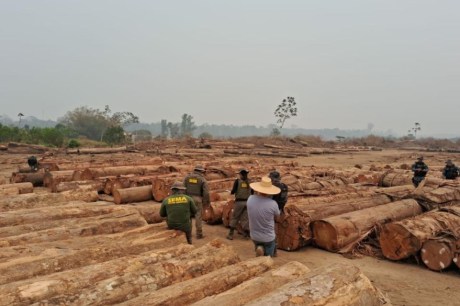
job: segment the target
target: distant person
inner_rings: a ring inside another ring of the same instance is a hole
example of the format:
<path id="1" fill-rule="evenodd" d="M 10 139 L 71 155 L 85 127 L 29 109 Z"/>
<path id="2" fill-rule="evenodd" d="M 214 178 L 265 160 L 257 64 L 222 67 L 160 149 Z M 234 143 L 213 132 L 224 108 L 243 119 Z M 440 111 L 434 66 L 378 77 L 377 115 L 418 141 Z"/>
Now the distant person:
<path id="1" fill-rule="evenodd" d="M 445 179 L 451 180 L 455 180 L 460 174 L 460 170 L 451 160 L 447 160 L 444 168 L 442 174 Z"/>
<path id="2" fill-rule="evenodd" d="M 30 156 L 29 158 L 28 156 L 27 162 L 32 172 L 34 172 L 38 171 L 39 164 L 37 158 L 34 156 Z"/>
<path id="3" fill-rule="evenodd" d="M 165 217 L 168 219 L 166 221 L 169 229 L 174 229 L 179 230 L 184 232 L 188 243 L 192 245 L 192 226 L 191 217 L 197 213 L 197 209 L 194 202 L 192 198 L 184 194 L 185 190 L 185 187 L 182 182 L 176 182 L 172 185 L 171 190 L 172 194 L 163 200 L 160 210 L 160 217 Z"/>
<path id="4" fill-rule="evenodd" d="M 412 181 L 415 187 L 419 187 L 418 186 L 425 178 L 427 174 L 429 169 L 427 165 L 423 162 L 423 157 L 418 157 L 416 162 L 412 165 L 412 170 L 414 174 Z"/>
<path id="5" fill-rule="evenodd" d="M 277 171 L 271 171 L 269 175 L 273 185 L 281 189 L 280 193 L 277 194 L 272 197 L 277 203 L 281 213 L 284 213 L 284 206 L 286 205 L 288 198 L 288 186 L 285 184 L 281 182 L 281 176 L 279 172 Z"/>
<path id="6" fill-rule="evenodd" d="M 249 171 L 245 169 L 242 169 L 238 172 L 239 176 L 234 182 L 231 192 L 235 197 L 235 202 L 232 217 L 230 223 L 230 230 L 226 238 L 233 241 L 233 237 L 236 226 L 240 220 L 247 220 L 247 207 L 246 209 L 247 200 L 251 193 L 250 182 L 248 177 Z M 247 229 L 243 229 L 246 231 Z"/>
<path id="7" fill-rule="evenodd" d="M 198 165 L 194 168 L 193 172 L 186 176 L 184 180 L 184 184 L 186 189 L 186 194 L 192 197 L 195 203 L 197 209 L 197 213 L 195 215 L 195 224 L 197 233 L 196 234 L 197 239 L 201 239 L 204 238 L 202 227 L 202 210 L 210 205 L 210 198 L 208 186 L 207 181 L 204 176 L 205 170 L 204 166 Z"/>
<path id="8" fill-rule="evenodd" d="M 276 244 L 275 225 L 275 219 L 279 217 L 280 211 L 276 202 L 272 198 L 273 195 L 280 193 L 280 189 L 272 184 L 270 177 L 262 177 L 260 182 L 251 183 L 250 186 L 254 191 L 253 195 L 249 196 L 247 203 L 248 216 L 249 220 L 250 236 L 255 246 L 256 256 L 274 256 Z"/>

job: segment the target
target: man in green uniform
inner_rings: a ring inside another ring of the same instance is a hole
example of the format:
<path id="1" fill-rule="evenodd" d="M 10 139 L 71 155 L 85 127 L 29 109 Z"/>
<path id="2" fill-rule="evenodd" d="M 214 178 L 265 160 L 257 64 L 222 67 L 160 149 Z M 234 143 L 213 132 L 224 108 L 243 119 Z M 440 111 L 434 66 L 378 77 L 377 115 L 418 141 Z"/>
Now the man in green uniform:
<path id="1" fill-rule="evenodd" d="M 167 224 L 169 229 L 174 229 L 179 230 L 185 232 L 187 241 L 190 244 L 192 244 L 192 230 L 191 217 L 197 213 L 197 209 L 194 202 L 192 198 L 184 194 L 185 186 L 180 182 L 175 182 L 171 188 L 172 194 L 163 200 L 160 210 L 160 217 L 167 217 Z"/>
<path id="2" fill-rule="evenodd" d="M 231 192 L 235 197 L 235 202 L 232 217 L 230 223 L 230 230 L 226 238 L 230 240 L 233 240 L 234 231 L 237 225 L 240 220 L 247 220 L 247 213 L 246 204 L 247 200 L 251 193 L 251 190 L 249 185 L 250 183 L 248 176 L 249 171 L 245 169 L 241 169 L 238 173 L 239 173 L 239 177 L 234 182 Z"/>
<path id="3" fill-rule="evenodd" d="M 186 189 L 186 194 L 193 198 L 195 204 L 197 208 L 197 212 L 195 215 L 196 235 L 197 239 L 203 239 L 202 222 L 202 210 L 210 205 L 210 198 L 208 185 L 204 175 L 205 170 L 203 166 L 198 165 L 194 167 L 194 171 L 186 176 L 184 180 L 184 185 Z"/>

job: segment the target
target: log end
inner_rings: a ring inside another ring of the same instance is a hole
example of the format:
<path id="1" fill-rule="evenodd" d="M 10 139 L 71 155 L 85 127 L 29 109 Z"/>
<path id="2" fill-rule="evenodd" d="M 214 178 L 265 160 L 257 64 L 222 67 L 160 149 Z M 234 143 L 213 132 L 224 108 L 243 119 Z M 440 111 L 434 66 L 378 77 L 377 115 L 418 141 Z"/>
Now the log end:
<path id="1" fill-rule="evenodd" d="M 454 253 L 449 244 L 444 241 L 440 240 L 427 240 L 423 245 L 421 252 L 421 256 L 422 260 L 427 267 L 432 270 L 436 271 L 440 271 L 450 266 L 452 263 L 454 257 Z"/>
<path id="2" fill-rule="evenodd" d="M 385 225 L 380 233 L 379 240 L 383 255 L 387 258 L 393 260 L 400 260 L 416 254 L 422 246 L 419 240 L 414 237 L 405 227 L 397 223 L 391 223 Z"/>

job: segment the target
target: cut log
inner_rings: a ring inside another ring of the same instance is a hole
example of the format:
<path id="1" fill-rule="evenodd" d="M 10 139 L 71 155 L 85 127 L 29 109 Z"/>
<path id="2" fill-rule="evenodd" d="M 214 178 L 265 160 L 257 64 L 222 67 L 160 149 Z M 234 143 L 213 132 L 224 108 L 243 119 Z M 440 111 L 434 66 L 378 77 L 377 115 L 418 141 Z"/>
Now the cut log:
<path id="1" fill-rule="evenodd" d="M 460 206 L 453 206 L 434 211 L 428 212 L 413 218 L 391 223 L 384 225 L 380 233 L 379 240 L 383 255 L 387 258 L 393 260 L 400 260 L 415 255 L 421 249 L 424 242 L 431 238 L 434 238 L 443 232 L 455 232 L 460 226 Z"/>
<path id="2" fill-rule="evenodd" d="M 71 181 L 74 173 L 74 170 L 64 170 L 62 171 L 51 171 L 45 172 L 43 179 L 43 185 L 46 187 L 50 187 L 50 189 L 53 185 L 57 185 L 60 182 L 67 182 Z"/>
<path id="3" fill-rule="evenodd" d="M 127 205 L 123 205 L 122 207 L 132 208 L 137 210 L 147 222 L 149 224 L 159 223 L 164 221 L 166 219 L 162 217 L 161 217 L 159 211 L 160 213 L 161 206 L 160 204 L 156 202 L 151 201 L 149 202 L 138 203 L 134 203 Z"/>
<path id="4" fill-rule="evenodd" d="M 118 147 L 114 148 L 87 148 L 71 149 L 67 149 L 66 152 L 68 154 L 106 154 L 123 152 L 127 151 L 127 147 Z"/>
<path id="5" fill-rule="evenodd" d="M 25 297 L 29 303 L 36 303 L 47 300 L 47 303 L 54 304 L 59 298 L 53 299 L 54 296 L 65 295 L 67 296 L 76 295 L 82 290 L 92 286 L 95 281 L 101 281 L 127 273 L 131 270 L 133 266 L 146 265 L 151 265 L 175 258 L 186 253 L 191 252 L 194 248 L 192 245 L 180 244 L 178 246 L 151 251 L 134 256 L 127 256 L 100 263 L 90 265 L 76 269 L 68 270 L 37 278 L 33 278 L 5 285 L 0 287 L 0 293 L 3 298 L 1 303 L 10 304 L 23 304 Z"/>
<path id="6" fill-rule="evenodd" d="M 112 191 L 114 199 L 114 203 L 119 204 L 138 202 L 153 200 L 152 189 L 151 185 L 136 187 L 121 189 L 116 189 Z"/>
<path id="7" fill-rule="evenodd" d="M 217 202 L 213 202 L 207 207 L 203 209 L 202 218 L 202 220 L 209 224 L 218 224 L 222 223 L 223 209 L 227 204 L 227 201 L 221 201 Z"/>
<path id="8" fill-rule="evenodd" d="M 62 295 L 56 296 L 50 300 L 51 304 L 67 304 L 77 298 L 91 305 L 104 305 L 120 303 L 128 299 L 132 299 L 144 292 L 153 292 L 157 290 L 185 280 L 203 275 L 240 261 L 237 254 L 232 248 L 227 246 L 216 240 L 214 241 L 183 255 L 169 260 L 154 264 L 141 264 L 133 266 L 125 273 L 115 277 L 97 282 L 93 282 L 91 287 L 83 290 L 74 295 L 67 295 L 64 288 L 62 288 Z M 208 282 L 207 286 L 212 286 Z M 142 305 L 142 303 L 136 305 Z"/>
<path id="9" fill-rule="evenodd" d="M 315 244 L 324 249 L 331 251 L 335 251 L 348 252 L 352 250 L 356 244 L 365 238 L 375 227 L 391 221 L 396 221 L 422 214 L 422 209 L 415 200 L 411 199 L 406 200 L 398 201 L 387 204 L 347 213 L 315 221 L 312 224 L 313 237 Z"/>
<path id="10" fill-rule="evenodd" d="M 171 230 L 166 230 L 165 226 L 152 225 L 117 234 L 97 237 L 88 237 L 76 238 L 69 240 L 27 245 L 21 246 L 16 252 L 15 247 L 2 248 L 2 253 L 7 254 L 10 250 L 11 256 L 6 259 L 4 258 L 0 264 L 0 284 L 4 284 L 16 281 L 76 268 L 125 256 L 137 254 L 166 247 L 170 247 L 186 242 L 185 236 L 182 232 Z"/>
<path id="11" fill-rule="evenodd" d="M 430 269 L 436 271 L 440 271 L 448 267 L 452 264 L 455 254 L 455 244 L 456 240 L 452 237 L 446 237 L 442 238 L 436 238 L 430 239 L 424 242 L 421 251 L 421 258 L 425 265 Z"/>
<path id="12" fill-rule="evenodd" d="M 41 170 L 37 171 L 39 172 L 27 173 L 13 173 L 11 177 L 11 183 L 20 183 L 29 182 L 33 184 L 33 186 L 42 186 L 45 172 Z"/>
<path id="13" fill-rule="evenodd" d="M 72 181 L 68 182 L 60 182 L 56 184 L 52 184 L 51 187 L 51 191 L 57 193 L 65 191 L 81 189 L 86 190 L 94 190 L 98 192 L 99 193 L 103 191 L 104 189 L 104 184 L 100 181 Z"/>
<path id="14" fill-rule="evenodd" d="M 20 194 L 20 190 L 16 187 L 9 186 L 11 187 L 7 188 L 0 189 L 0 197 L 2 197 L 14 195 L 18 195 Z M 13 184 L 8 184 L 11 185 Z"/>
<path id="15" fill-rule="evenodd" d="M 230 200 L 223 206 L 222 211 L 222 221 L 225 227 L 229 227 L 232 215 L 233 214 L 234 200 Z"/>
<path id="16" fill-rule="evenodd" d="M 132 174 L 143 175 L 147 173 L 152 173 L 157 172 L 164 173 L 164 168 L 157 165 L 137 165 L 135 166 L 122 166 L 114 167 L 92 168 L 88 168 L 84 170 L 81 175 L 82 180 L 93 180 L 99 177 L 112 176 L 127 175 Z"/>
<path id="17" fill-rule="evenodd" d="M 269 271 L 257 277 L 252 278 L 233 288 L 217 295 L 209 296 L 193 304 L 195 306 L 219 305 L 220 306 L 241 306 L 274 290 L 289 282 L 297 279 L 303 276 L 311 270 L 300 262 L 292 261 L 274 269 Z M 205 290 L 202 290 L 202 292 L 209 293 Z"/>
<path id="18" fill-rule="evenodd" d="M 30 182 L 26 182 L 24 183 L 5 184 L 0 185 L 0 191 L 4 189 L 8 189 L 12 187 L 14 187 L 18 189 L 20 195 L 21 194 L 32 193 L 33 191 L 33 184 Z"/>
<path id="19" fill-rule="evenodd" d="M 10 210 L 30 208 L 64 205 L 68 202 L 78 200 L 88 202 L 94 202 L 98 200 L 98 195 L 96 191 L 80 191 L 76 190 L 74 191 L 67 191 L 60 193 L 32 194 L 22 194 L 15 196 L 11 196 L 6 198 L 0 199 L 0 212 Z"/>
<path id="20" fill-rule="evenodd" d="M 261 257 L 251 259 L 221 268 L 217 270 L 204 275 L 175 284 L 161 289 L 157 291 L 145 293 L 138 297 L 123 303 L 125 305 L 188 305 L 204 298 L 207 296 L 220 293 L 236 286 L 247 280 L 256 276 L 268 270 L 274 265 L 273 260 L 269 257 Z M 218 304 L 208 304 L 211 305 L 220 305 Z"/>
<path id="21" fill-rule="evenodd" d="M 340 305 L 371 306 L 390 305 L 389 301 L 385 299 L 381 292 L 373 286 L 369 279 L 356 267 L 349 265 L 340 265 L 336 264 L 322 268 L 316 269 L 308 273 L 303 277 L 288 283 L 270 292 L 265 295 L 246 304 L 247 305 L 333 305 Z"/>

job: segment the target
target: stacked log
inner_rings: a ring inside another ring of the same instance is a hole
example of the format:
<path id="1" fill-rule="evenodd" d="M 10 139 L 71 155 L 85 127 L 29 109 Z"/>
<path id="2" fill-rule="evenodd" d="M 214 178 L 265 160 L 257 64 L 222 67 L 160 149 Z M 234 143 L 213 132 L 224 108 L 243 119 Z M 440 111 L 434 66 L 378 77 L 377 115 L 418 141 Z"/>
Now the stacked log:
<path id="1" fill-rule="evenodd" d="M 56 184 L 52 184 L 51 187 L 51 192 L 57 193 L 65 191 L 80 189 L 87 190 L 94 190 L 100 193 L 104 191 L 104 184 L 100 181 L 96 180 L 92 181 L 78 181 L 60 182 Z"/>
<path id="2" fill-rule="evenodd" d="M 77 201 L 94 202 L 98 200 L 98 195 L 96 191 L 85 191 L 73 190 L 59 193 L 54 193 L 34 194 L 34 193 L 15 195 L 17 196 L 11 196 L 0 199 L 0 211 L 4 211 L 31 208 L 64 205 L 71 201 Z"/>
<path id="3" fill-rule="evenodd" d="M 373 306 L 389 304 L 382 294 L 358 268 L 350 265 L 340 265 L 337 264 L 313 270 L 301 278 L 291 281 L 259 298 L 258 298 L 244 305 L 330 305 L 340 305 Z"/>
<path id="4" fill-rule="evenodd" d="M 422 214 L 422 209 L 414 199 L 407 199 L 351 212 L 315 221 L 312 224 L 313 237 L 315 244 L 324 249 L 331 251 L 349 252 L 361 241 L 376 227 L 388 222 L 396 221 Z"/>
<path id="5" fill-rule="evenodd" d="M 124 147 L 118 147 L 114 148 L 88 148 L 68 149 L 66 150 L 66 154 L 108 154 L 113 153 L 126 152 L 128 148 Z"/>
<path id="6" fill-rule="evenodd" d="M 45 172 L 43 179 L 43 186 L 48 187 L 52 188 L 54 184 L 55 185 L 56 185 L 61 182 L 67 182 L 71 181 L 74 173 L 74 170 L 64 170 L 62 171 L 51 171 Z"/>
<path id="7" fill-rule="evenodd" d="M 112 191 L 114 200 L 114 203 L 119 204 L 131 203 L 136 202 L 148 201 L 153 199 L 152 190 L 152 185 L 145 185 L 147 186 L 136 187 L 121 189 L 116 189 Z"/>
<path id="8" fill-rule="evenodd" d="M 187 305 L 200 300 L 210 295 L 221 293 L 269 270 L 274 264 L 272 259 L 268 257 L 260 257 L 251 259 L 221 268 L 210 273 L 169 286 L 156 291 L 144 293 L 138 297 L 125 302 L 124 305 Z M 220 305 L 218 304 L 210 304 L 213 305 Z"/>
<path id="9" fill-rule="evenodd" d="M 277 243 L 278 248 L 289 251 L 295 250 L 312 242 L 313 236 L 310 225 L 311 222 L 317 220 L 328 217 L 362 209 L 385 204 L 391 202 L 391 199 L 386 195 L 364 192 L 362 193 L 356 193 L 333 196 L 313 198 L 307 198 L 292 204 L 288 204 L 284 209 L 284 213 L 276 224 Z"/>
<path id="10" fill-rule="evenodd" d="M 226 205 L 227 205 L 227 201 L 220 201 L 216 202 L 211 202 L 211 204 L 205 208 L 203 209 L 202 216 L 202 220 L 209 224 L 217 224 L 222 223 L 223 210 Z"/>
<path id="11" fill-rule="evenodd" d="M 253 278 L 231 289 L 216 295 L 209 296 L 193 304 L 195 306 L 219 305 L 220 306 L 241 306 L 274 290 L 291 281 L 296 280 L 308 273 L 311 270 L 299 262 L 291 261 L 275 269 L 269 271 L 259 276 Z M 210 294 L 207 291 L 203 290 L 206 294 Z"/>
<path id="12" fill-rule="evenodd" d="M 421 258 L 424 264 L 430 269 L 436 271 L 440 271 L 450 266 L 454 262 L 455 254 L 457 249 L 456 242 L 460 240 L 459 236 L 449 236 L 445 235 L 440 237 L 431 238 L 424 242 L 420 252 Z"/>
<path id="13" fill-rule="evenodd" d="M 230 200 L 226 202 L 226 203 L 222 208 L 222 220 L 223 224 L 225 227 L 229 227 L 229 226 L 233 212 L 234 202 L 235 204 L 234 200 Z"/>
<path id="14" fill-rule="evenodd" d="M 12 175 L 10 181 L 12 183 L 20 183 L 29 182 L 33 184 L 33 186 L 42 186 L 43 184 L 44 176 L 45 172 L 41 170 L 37 171 L 39 172 L 23 173 L 12 173 Z"/>
<path id="15" fill-rule="evenodd" d="M 82 172 L 81 177 L 82 180 L 93 180 L 99 177 L 114 176 L 134 174 L 139 175 L 143 175 L 149 173 L 165 173 L 166 169 L 169 173 L 169 168 L 156 165 L 138 165 L 134 166 L 123 166 L 111 167 L 91 168 L 87 168 Z"/>
<path id="16" fill-rule="evenodd" d="M 383 226 L 379 239 L 380 245 L 384 256 L 389 259 L 394 260 L 399 260 L 416 255 L 422 247 L 424 242 L 441 234 L 446 232 L 455 233 L 460 227 L 460 209 L 458 205 L 451 207 L 447 207 L 425 213 L 413 218 L 387 224 Z"/>
<path id="17" fill-rule="evenodd" d="M 30 182 L 24 182 L 26 183 L 21 183 L 5 184 L 1 184 L 0 187 L 0 191 L 7 189 L 15 188 L 18 190 L 18 194 L 22 194 L 31 193 L 33 192 L 33 184 Z"/>

